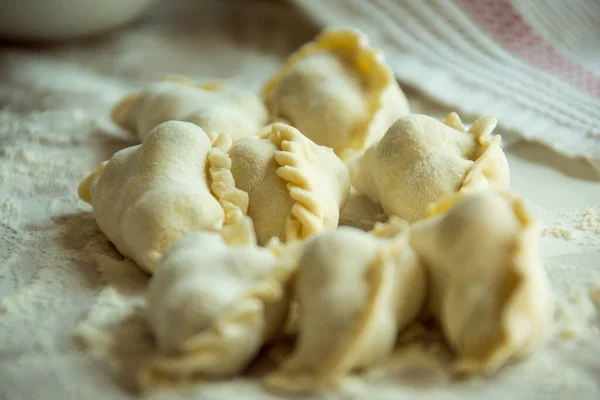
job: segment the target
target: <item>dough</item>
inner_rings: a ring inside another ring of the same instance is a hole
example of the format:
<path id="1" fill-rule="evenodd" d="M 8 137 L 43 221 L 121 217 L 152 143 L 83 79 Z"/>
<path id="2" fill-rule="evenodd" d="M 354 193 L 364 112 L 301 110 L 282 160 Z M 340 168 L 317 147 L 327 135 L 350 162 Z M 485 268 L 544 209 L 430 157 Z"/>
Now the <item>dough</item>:
<path id="1" fill-rule="evenodd" d="M 530 216 L 522 201 L 508 194 L 488 191 L 469 195 L 459 194 L 431 209 L 435 217 L 413 224 L 410 244 L 425 263 L 429 280 L 429 309 L 439 321 L 448 343 L 457 356 L 456 371 L 462 373 L 492 373 L 512 358 L 524 356 L 542 344 L 549 332 L 553 313 L 553 304 L 550 285 L 538 253 L 538 225 Z"/>
<path id="2" fill-rule="evenodd" d="M 387 215 L 395 215 L 409 221 L 414 221 L 425 217 L 429 205 L 456 191 L 471 192 L 488 188 L 507 189 L 509 185 L 509 173 L 507 160 L 500 146 L 500 136 L 489 137 L 496 124 L 496 119 L 490 116 L 479 118 L 467 132 L 456 113 L 451 113 L 443 123 L 425 115 L 411 115 L 400 118 L 389 129 L 381 141 L 367 150 L 363 156 L 351 166 L 352 184 L 356 190 L 367 195 L 374 201 L 381 204 Z"/>
<path id="3" fill-rule="evenodd" d="M 228 153 L 232 145 L 232 140 L 230 136 L 226 134 L 213 135 L 212 142 L 212 148 L 208 153 L 208 169 L 210 180 L 210 187 L 213 194 L 224 210 L 224 228 L 240 224 L 247 212 L 249 199 L 247 193 L 237 188 L 234 178 L 231 171 L 232 163 Z"/>
<path id="4" fill-rule="evenodd" d="M 267 383 L 271 386 L 290 391 L 307 392 L 323 389 L 336 383 L 353 369 L 370 366 L 389 356 L 395 344 L 397 334 L 415 319 L 421 310 L 426 297 L 426 276 L 422 264 L 408 245 L 408 235 L 404 234 L 385 239 L 385 228 L 379 237 L 349 227 L 342 227 L 335 231 L 329 231 L 308 240 L 298 266 L 295 290 L 299 307 L 299 329 L 297 342 L 293 353 L 278 370 L 267 378 Z"/>
<path id="5" fill-rule="evenodd" d="M 138 384 L 144 388 L 191 380 L 195 377 L 229 375 L 239 373 L 251 362 L 265 342 L 273 338 L 285 323 L 289 300 L 284 287 L 289 277 L 289 271 L 277 268 L 277 259 L 271 251 L 251 244 L 243 246 L 228 246 L 218 234 L 209 232 L 195 232 L 187 235 L 171 246 L 161 261 L 160 266 L 150 283 L 147 295 L 147 318 L 152 328 L 161 354 L 144 364 L 138 373 Z"/>
<path id="6" fill-rule="evenodd" d="M 344 205 L 349 194 L 350 182 L 348 169 L 340 159 L 328 148 L 316 145 L 291 126 L 280 123 L 275 123 L 265 128 L 260 139 L 251 139 L 239 142 L 231 148 L 229 155 L 232 162 L 231 171 L 237 187 L 249 195 L 248 214 L 253 220 L 259 244 L 263 245 L 273 238 L 283 241 L 302 239 L 326 229 L 337 228 L 340 210 Z"/>
<path id="7" fill-rule="evenodd" d="M 297 128 L 317 144 L 331 147 L 342 159 L 347 160 L 381 138 L 389 126 L 398 118 L 409 113 L 408 103 L 389 68 L 385 63 L 383 53 L 368 46 L 368 40 L 364 34 L 352 29 L 329 29 L 320 34 L 314 41 L 305 45 L 290 57 L 281 70 L 266 83 L 263 89 L 263 97 L 272 119 L 283 119 Z"/>
<path id="8" fill-rule="evenodd" d="M 200 127 L 207 133 L 228 133 L 234 141 L 242 140 L 257 134 L 258 130 L 267 122 L 267 112 L 261 100 L 256 96 L 246 92 L 226 90 L 216 83 L 200 84 L 184 78 L 170 77 L 161 82 L 152 84 L 145 88 L 127 95 L 114 106 L 111 114 L 113 121 L 136 134 L 141 141 L 145 141 L 150 131 L 159 124 L 171 120 L 178 120 L 191 122 Z"/>
<path id="9" fill-rule="evenodd" d="M 169 121 L 156 127 L 143 144 L 127 148 L 118 152 L 108 161 L 103 163 L 78 186 L 79 198 L 91 204 L 99 227 L 123 255 L 132 259 L 148 272 L 154 271 L 163 253 L 170 244 L 189 232 L 206 229 L 221 229 L 225 217 L 223 208 L 213 196 L 207 184 L 207 156 L 211 150 L 211 142 L 201 128 L 187 122 Z"/>

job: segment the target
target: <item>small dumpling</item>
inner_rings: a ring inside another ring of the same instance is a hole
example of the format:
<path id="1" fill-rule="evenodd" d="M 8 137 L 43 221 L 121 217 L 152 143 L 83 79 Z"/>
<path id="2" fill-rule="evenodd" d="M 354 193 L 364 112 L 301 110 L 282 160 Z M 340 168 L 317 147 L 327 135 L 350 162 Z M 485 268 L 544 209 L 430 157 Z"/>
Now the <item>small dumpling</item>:
<path id="1" fill-rule="evenodd" d="M 248 194 L 249 202 L 247 213 L 253 220 L 259 244 L 264 245 L 274 237 L 283 242 L 302 239 L 326 229 L 337 227 L 340 213 L 348 196 L 350 185 L 349 172 L 344 163 L 328 148 L 316 145 L 291 126 L 280 123 L 275 123 L 265 128 L 260 139 L 251 139 L 236 143 L 228 153 L 232 163 L 231 170 L 237 188 Z"/>
<path id="2" fill-rule="evenodd" d="M 160 354 L 145 363 L 138 372 L 138 383 L 143 389 L 188 381 L 198 377 L 226 376 L 242 372 L 255 357 L 264 343 L 272 339 L 285 323 L 289 301 L 285 288 L 288 277 L 287 271 L 278 268 L 276 256 L 270 250 L 253 245 L 233 246 L 226 244 L 218 234 L 209 232 L 193 232 L 179 240 L 168 249 L 150 283 L 147 295 L 147 318 L 154 333 Z"/>
<path id="3" fill-rule="evenodd" d="M 423 115 L 411 115 L 400 118 L 389 129 L 380 142 L 367 150 L 361 158 L 351 166 L 352 183 L 354 188 L 381 205 L 388 215 L 394 215 L 409 221 L 419 220 L 425 217 L 429 205 L 457 191 L 468 192 L 489 188 L 500 189 L 507 189 L 509 184 L 509 173 L 507 160 L 500 146 L 500 136 L 490 136 L 496 125 L 496 119 L 490 116 L 479 118 L 467 132 L 456 113 L 452 113 L 442 122 Z"/>
<path id="4" fill-rule="evenodd" d="M 510 195 L 489 191 L 468 195 L 459 194 L 431 209 L 435 217 L 413 224 L 410 244 L 425 263 L 429 280 L 429 309 L 438 320 L 448 343 L 457 356 L 456 371 L 462 373 L 492 373 L 508 361 L 528 354 L 543 343 L 549 331 L 553 313 L 553 303 L 550 285 L 538 253 L 538 226 L 531 218 L 522 201 Z"/>
<path id="5" fill-rule="evenodd" d="M 308 240 L 297 268 L 295 292 L 299 307 L 298 324 L 298 338 L 293 352 L 277 371 L 267 377 L 267 384 L 280 389 L 297 392 L 311 392 L 337 385 L 345 375 L 360 368 L 371 366 L 389 356 L 394 347 L 398 332 L 408 326 L 420 313 L 426 297 L 426 277 L 422 264 L 408 245 L 408 236 L 404 234 L 390 239 L 375 236 L 353 228 L 342 227 L 335 231 L 329 231 Z"/>
<path id="6" fill-rule="evenodd" d="M 145 141 L 150 131 L 159 124 L 171 120 L 178 120 L 190 122 L 200 127 L 207 133 L 227 133 L 235 142 L 256 135 L 258 130 L 267 122 L 267 111 L 261 100 L 255 95 L 244 92 L 223 89 L 220 84 L 201 84 L 182 78 L 168 78 L 164 81 L 152 84 L 145 88 L 127 95 L 113 107 L 111 117 L 118 124 L 135 133 L 141 141 Z"/>
<path id="7" fill-rule="evenodd" d="M 224 209 L 211 193 L 205 173 L 209 165 L 207 158 L 212 149 L 211 141 L 201 128 L 187 122 L 171 121 L 157 126 L 143 144 L 124 149 L 113 155 L 111 159 L 103 163 L 78 186 L 79 198 L 91 204 L 99 227 L 123 255 L 131 258 L 148 272 L 153 272 L 167 247 L 188 232 L 206 229 L 221 229 L 225 218 Z"/>
<path id="8" fill-rule="evenodd" d="M 320 34 L 313 42 L 306 44 L 290 57 L 281 70 L 266 83 L 263 89 L 263 97 L 272 118 L 287 121 L 316 143 L 333 148 L 342 159 L 347 160 L 380 139 L 390 125 L 398 118 L 409 113 L 408 103 L 389 67 L 385 64 L 383 53 L 368 46 L 368 39 L 361 32 L 351 29 L 329 29 Z"/>

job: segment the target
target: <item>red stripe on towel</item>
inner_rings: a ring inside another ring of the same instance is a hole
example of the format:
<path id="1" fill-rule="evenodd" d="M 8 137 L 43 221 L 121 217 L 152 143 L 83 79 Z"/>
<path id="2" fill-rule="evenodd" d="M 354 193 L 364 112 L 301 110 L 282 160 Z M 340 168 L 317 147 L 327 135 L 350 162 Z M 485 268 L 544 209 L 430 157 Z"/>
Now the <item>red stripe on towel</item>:
<path id="1" fill-rule="evenodd" d="M 508 0 L 458 0 L 466 10 L 474 15 L 495 40 L 512 53 L 531 65 L 544 70 L 555 76 L 568 82 L 574 87 L 595 97 L 600 98 L 600 78 L 590 71 L 562 55 L 541 37 L 533 29 L 514 8 Z"/>

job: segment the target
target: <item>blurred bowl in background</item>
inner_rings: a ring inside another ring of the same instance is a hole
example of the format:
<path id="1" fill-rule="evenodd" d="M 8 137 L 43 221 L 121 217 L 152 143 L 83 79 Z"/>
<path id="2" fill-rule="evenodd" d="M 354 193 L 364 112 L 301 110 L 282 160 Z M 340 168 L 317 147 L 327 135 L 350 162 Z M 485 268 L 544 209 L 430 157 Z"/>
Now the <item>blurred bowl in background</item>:
<path id="1" fill-rule="evenodd" d="M 7 39 L 38 41 L 59 40 L 94 34 L 109 30 L 134 19 L 148 9 L 156 0 L 1 0 L 0 5 L 0 37 Z"/>

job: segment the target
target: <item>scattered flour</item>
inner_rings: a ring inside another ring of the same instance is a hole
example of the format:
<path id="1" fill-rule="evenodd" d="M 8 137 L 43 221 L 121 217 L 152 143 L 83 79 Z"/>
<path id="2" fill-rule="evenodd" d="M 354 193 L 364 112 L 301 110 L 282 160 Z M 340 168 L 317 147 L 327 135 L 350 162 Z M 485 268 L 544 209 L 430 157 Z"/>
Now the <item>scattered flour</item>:
<path id="1" fill-rule="evenodd" d="M 590 208 L 584 212 L 575 214 L 577 222 L 576 228 L 580 230 L 585 231 L 590 231 L 595 234 L 600 235 L 600 206 L 596 205 L 596 206 Z"/>
<path id="2" fill-rule="evenodd" d="M 552 228 L 544 228 L 541 232 L 542 236 L 552 237 L 567 240 L 572 240 L 574 235 L 572 230 L 568 228 L 564 227 L 554 227 Z"/>
<path id="3" fill-rule="evenodd" d="M 584 210 L 578 210 L 561 213 L 551 224 L 552 225 L 541 230 L 542 236 L 555 238 L 570 241 L 575 241 L 584 247 L 596 249 L 600 248 L 600 204 L 595 204 Z"/>
<path id="4" fill-rule="evenodd" d="M 558 298 L 556 305 L 556 315 L 554 329 L 554 337 L 563 340 L 582 340 L 586 341 L 600 334 L 598 323 L 600 304 L 600 289 L 592 289 L 587 291 L 583 290 L 567 298 Z"/>

